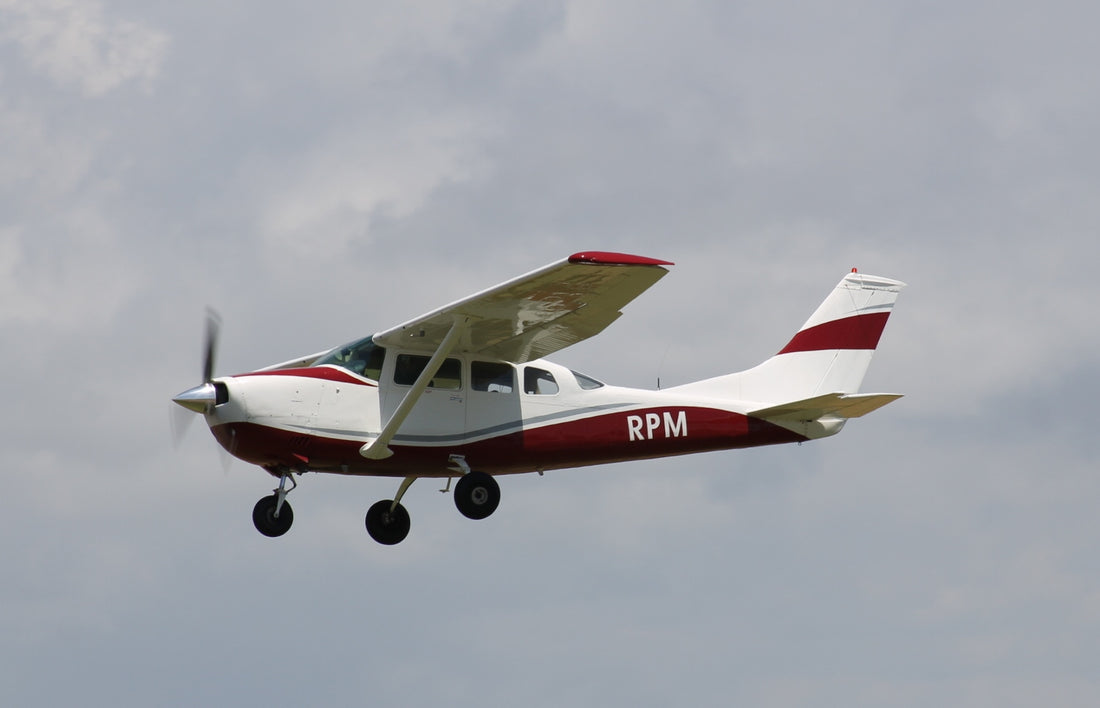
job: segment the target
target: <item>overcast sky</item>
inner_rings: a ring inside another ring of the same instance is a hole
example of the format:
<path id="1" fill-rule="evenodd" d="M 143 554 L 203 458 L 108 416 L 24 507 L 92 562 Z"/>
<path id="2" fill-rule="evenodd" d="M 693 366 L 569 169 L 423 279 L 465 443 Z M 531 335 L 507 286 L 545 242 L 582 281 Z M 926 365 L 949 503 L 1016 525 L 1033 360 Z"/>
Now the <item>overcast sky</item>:
<path id="1" fill-rule="evenodd" d="M 1093 439 L 1099 393 L 1100 138 L 1099 11 L 1087 2 L 338 2 L 141 3 L 130 0 L 0 0 L 0 310 L 4 484 L 0 504 L 0 699 L 7 705 L 898 706 L 1093 706 L 1100 703 L 1100 471 Z M 849 268 L 908 281 L 863 388 L 908 394 L 833 438 L 807 444 L 503 478 L 501 508 L 483 523 L 464 520 L 434 482 L 420 481 L 406 495 L 413 531 L 401 546 L 379 547 L 362 529 L 366 507 L 395 493 L 396 481 L 307 475 L 292 497 L 297 523 L 281 540 L 258 535 L 249 512 L 274 481 L 242 461 L 227 465 L 199 420 L 177 451 L 168 430 L 170 396 L 199 382 L 203 308 L 216 305 L 225 320 L 218 373 L 242 372 L 358 338 L 582 249 L 627 251 L 678 264 L 604 334 L 553 358 L 616 385 L 670 385 L 749 367 L 777 351 Z"/>

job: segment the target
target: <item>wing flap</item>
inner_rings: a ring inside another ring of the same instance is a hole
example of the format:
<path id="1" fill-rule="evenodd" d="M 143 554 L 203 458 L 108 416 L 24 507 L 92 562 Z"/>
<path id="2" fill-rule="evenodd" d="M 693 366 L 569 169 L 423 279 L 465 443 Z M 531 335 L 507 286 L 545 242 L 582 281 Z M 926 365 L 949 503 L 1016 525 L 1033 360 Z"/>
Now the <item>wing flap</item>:
<path id="1" fill-rule="evenodd" d="M 578 254 L 488 289 L 375 335 L 373 340 L 385 346 L 427 351 L 436 350 L 457 317 L 465 319 L 466 325 L 455 351 L 475 354 L 521 363 L 542 357 L 600 333 L 620 316 L 622 308 L 668 273 L 669 262 L 622 254 L 596 252 Z"/>
<path id="2" fill-rule="evenodd" d="M 748 412 L 750 416 L 771 421 L 802 421 L 815 420 L 828 416 L 848 419 L 863 416 L 902 397 L 902 394 L 853 394 L 833 393 L 760 409 Z"/>

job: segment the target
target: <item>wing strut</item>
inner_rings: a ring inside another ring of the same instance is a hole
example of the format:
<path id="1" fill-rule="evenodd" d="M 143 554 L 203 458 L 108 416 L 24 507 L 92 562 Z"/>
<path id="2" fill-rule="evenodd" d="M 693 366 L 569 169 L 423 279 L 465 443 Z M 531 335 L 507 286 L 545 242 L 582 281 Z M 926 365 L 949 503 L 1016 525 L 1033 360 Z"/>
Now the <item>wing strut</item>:
<path id="1" fill-rule="evenodd" d="M 456 317 L 432 357 L 411 388 L 406 394 L 391 417 L 384 425 L 378 437 L 362 446 L 359 453 L 365 458 L 379 460 L 390 457 L 393 453 L 388 445 L 442 365 L 445 358 L 453 350 L 469 319 Z"/>

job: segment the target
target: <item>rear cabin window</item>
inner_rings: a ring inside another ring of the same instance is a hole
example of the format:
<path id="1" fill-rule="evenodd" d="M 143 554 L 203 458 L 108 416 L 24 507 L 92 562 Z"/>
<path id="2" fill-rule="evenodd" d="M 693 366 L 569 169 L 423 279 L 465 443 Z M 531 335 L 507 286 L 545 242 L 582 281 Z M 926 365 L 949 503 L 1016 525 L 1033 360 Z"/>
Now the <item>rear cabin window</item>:
<path id="1" fill-rule="evenodd" d="M 572 372 L 580 388 L 584 390 L 592 390 L 600 388 L 604 386 L 603 383 L 589 376 L 588 376 L 575 371 Z"/>
<path id="2" fill-rule="evenodd" d="M 410 386 L 414 384 L 429 362 L 430 356 L 402 354 L 397 356 L 394 373 L 394 380 L 397 384 Z M 443 363 L 439 370 L 428 384 L 431 388 L 451 390 L 462 389 L 461 360 L 448 358 Z"/>
<path id="3" fill-rule="evenodd" d="M 509 393 L 513 392 L 515 385 L 515 374 L 512 365 L 505 363 L 472 361 L 471 366 L 471 383 L 474 391 Z"/>
<path id="4" fill-rule="evenodd" d="M 534 367 L 525 367 L 524 374 L 524 392 L 528 394 L 537 395 L 552 395 L 558 393 L 559 388 L 553 375 L 548 371 Z"/>

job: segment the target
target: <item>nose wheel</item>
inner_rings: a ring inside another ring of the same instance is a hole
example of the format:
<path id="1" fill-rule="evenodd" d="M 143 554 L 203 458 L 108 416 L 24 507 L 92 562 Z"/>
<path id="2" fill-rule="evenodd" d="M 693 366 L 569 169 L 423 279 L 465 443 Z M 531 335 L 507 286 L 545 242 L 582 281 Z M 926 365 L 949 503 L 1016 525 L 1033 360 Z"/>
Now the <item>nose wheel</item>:
<path id="1" fill-rule="evenodd" d="M 263 535 L 270 537 L 278 537 L 286 533 L 290 528 L 293 522 L 293 512 L 291 506 L 284 501 L 276 516 L 276 509 L 278 505 L 278 497 L 274 494 L 259 500 L 253 510 L 253 521 L 256 528 Z"/>
<path id="2" fill-rule="evenodd" d="M 297 486 L 291 473 L 287 472 L 280 477 L 280 483 L 272 495 L 263 498 L 258 501 L 253 510 L 253 519 L 254 525 L 259 532 L 268 537 L 278 537 L 284 535 L 290 528 L 293 522 L 293 512 L 291 506 L 286 501 L 286 495 Z M 288 490 L 285 483 L 289 480 L 292 486 Z"/>

